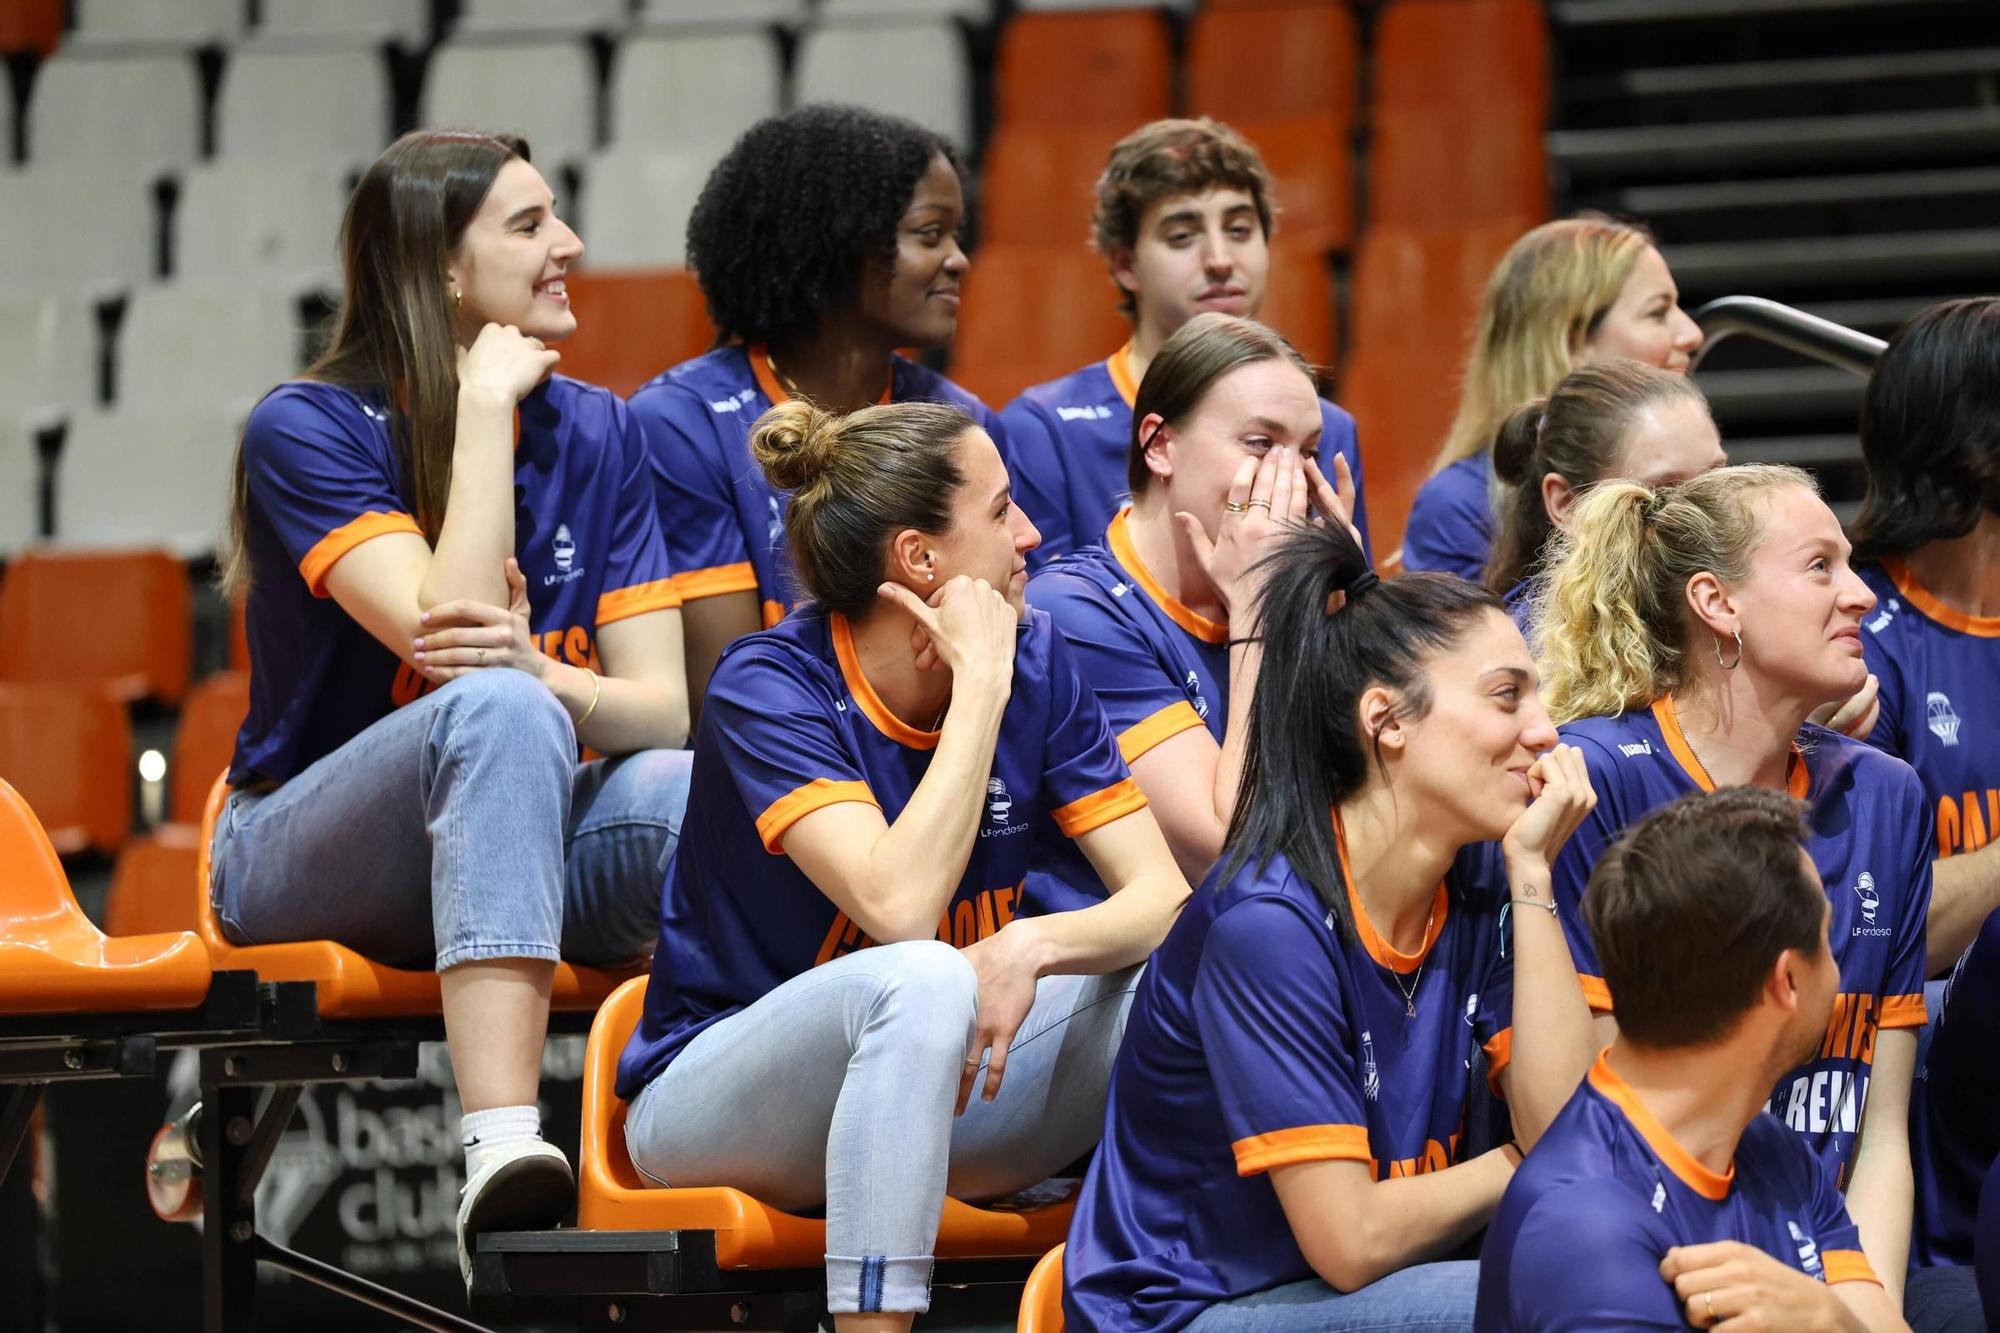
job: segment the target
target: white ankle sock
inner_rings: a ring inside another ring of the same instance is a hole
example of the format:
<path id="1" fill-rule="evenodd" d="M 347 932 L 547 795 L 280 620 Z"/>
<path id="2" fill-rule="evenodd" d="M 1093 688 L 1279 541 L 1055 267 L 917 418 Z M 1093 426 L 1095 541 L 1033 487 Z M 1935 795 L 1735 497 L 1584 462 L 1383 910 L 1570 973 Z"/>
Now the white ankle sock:
<path id="1" fill-rule="evenodd" d="M 523 1139 L 541 1139 L 539 1107 L 531 1104 L 493 1108 L 464 1114 L 461 1119 L 461 1136 L 466 1155 L 466 1176 L 468 1180 L 476 1176 L 494 1150 L 507 1143 Z"/>

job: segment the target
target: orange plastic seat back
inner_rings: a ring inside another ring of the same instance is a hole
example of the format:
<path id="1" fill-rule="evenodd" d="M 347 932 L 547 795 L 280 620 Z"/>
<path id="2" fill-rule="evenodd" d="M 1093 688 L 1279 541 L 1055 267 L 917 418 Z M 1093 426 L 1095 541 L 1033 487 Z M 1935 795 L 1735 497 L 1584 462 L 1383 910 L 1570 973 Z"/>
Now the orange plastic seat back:
<path id="1" fill-rule="evenodd" d="M 1431 473 L 1431 465 L 1456 408 L 1460 363 L 1455 357 L 1429 358 L 1403 352 L 1359 348 L 1350 356 L 1340 381 L 1338 401 L 1354 415 L 1363 457 L 1372 545 L 1383 560 L 1400 551 L 1413 496 Z"/>
<path id="2" fill-rule="evenodd" d="M 1101 256 L 1077 242 L 1064 246 L 987 246 L 978 251 L 965 278 L 962 311 L 952 347 L 952 378 L 998 409 L 1023 389 L 1105 358 L 1130 336 L 1130 324 L 1117 310 L 1118 291 Z"/>
<path id="3" fill-rule="evenodd" d="M 0 592 L 0 681 L 101 682 L 123 699 L 150 697 L 177 703 L 189 683 L 192 648 L 192 598 L 186 567 L 165 551 L 66 553 L 33 551 L 17 557 Z"/>
<path id="4" fill-rule="evenodd" d="M 53 52 L 60 43 L 64 26 L 64 0 L 10 0 L 0 6 L 0 54 L 32 52 L 45 56 Z"/>
<path id="5" fill-rule="evenodd" d="M 236 737 L 247 713 L 249 696 L 248 675 L 237 670 L 214 673 L 190 689 L 181 711 L 170 772 L 169 819 L 185 824 L 198 824 L 214 774 L 227 767 L 232 758 Z"/>
<path id="6" fill-rule="evenodd" d="M 1334 305 L 1334 283 L 1327 255 L 1315 245 L 1293 243 L 1283 232 L 1271 247 L 1269 276 L 1258 318 L 1290 340 L 1310 366 L 1329 368 L 1337 356 L 1339 344 Z"/>
<path id="7" fill-rule="evenodd" d="M 49 840 L 64 855 L 91 849 L 115 853 L 129 835 L 132 818 L 132 735 L 126 707 L 97 684 L 32 683 L 0 686 L 0 778 L 12 783 L 36 814 Z"/>
<path id="8" fill-rule="evenodd" d="M 1517 220 L 1448 229 L 1377 227 L 1364 236 L 1356 255 L 1353 291 L 1353 339 L 1355 347 L 1378 353 L 1394 350 L 1415 351 L 1434 357 L 1460 356 L 1470 346 L 1480 301 L 1496 265 L 1519 236 L 1535 224 L 1532 220 Z"/>
<path id="9" fill-rule="evenodd" d="M 1447 109 L 1481 111 L 1487 115 L 1515 113 L 1539 126 L 1546 125 L 1550 107 L 1550 43 L 1541 0 L 1399 0 L 1383 8 L 1374 36 L 1373 99 L 1377 113 L 1409 111 L 1421 114 Z"/>
<path id="10" fill-rule="evenodd" d="M 1526 218 L 1530 225 L 1549 217 L 1550 199 L 1547 158 L 1541 122 L 1496 115 L 1422 116 L 1394 113 L 1377 119 L 1370 149 L 1370 219 L 1374 226 L 1445 227 Z"/>
<path id="11" fill-rule="evenodd" d="M 250 655 L 247 635 L 246 602 L 242 599 L 232 600 L 230 619 L 230 669 L 248 674 L 250 668 Z"/>
<path id="12" fill-rule="evenodd" d="M 980 218 L 981 247 L 1018 244 L 1081 248 L 1089 245 L 1096 184 L 1110 151 L 1124 131 L 1118 128 L 1089 126 L 1055 128 L 1036 126 L 1019 129 L 999 129 L 989 138 L 984 166 Z"/>
<path id="13" fill-rule="evenodd" d="M 1353 154 L 1349 121 L 1322 114 L 1240 124 L 1236 127 L 1258 147 L 1275 182 L 1280 212 L 1276 233 L 1290 241 L 1329 250 L 1345 248 L 1354 235 Z"/>
<path id="14" fill-rule="evenodd" d="M 695 275 L 683 269 L 617 271 L 578 269 L 568 275 L 568 294 L 578 317 L 578 331 L 559 346 L 561 374 L 605 386 L 624 398 L 659 373 L 709 350 L 716 335 Z"/>
<path id="15" fill-rule="evenodd" d="M 582 1090 L 579 1189 L 607 1189 L 646 1189 L 650 1185 L 631 1162 L 624 1133 L 626 1106 L 614 1093 L 618 1060 L 643 1014 L 647 978 L 636 977 L 620 986 L 599 1009 L 588 1036 Z"/>
<path id="16" fill-rule="evenodd" d="M 1241 10 L 1207 8 L 1195 16 L 1191 25 L 1186 69 L 1189 113 L 1212 116 L 1242 128 L 1238 121 L 1307 115 L 1331 115 L 1344 124 L 1352 124 L 1359 113 L 1360 53 L 1354 14 L 1344 3 L 1316 3 Z"/>
<path id="17" fill-rule="evenodd" d="M 1170 113 L 1173 65 L 1165 17 L 1151 8 L 1092 12 L 1032 12 L 1017 14 L 1002 30 L 996 67 L 997 127 L 1014 128 L 1031 125 L 1054 127 L 1089 124 L 1108 126 L 1118 135 Z"/>
<path id="18" fill-rule="evenodd" d="M 1063 1294 L 1063 1258 L 1065 1246 L 1059 1244 L 1042 1257 L 1032 1270 L 1023 1290 L 1016 1333 L 1061 1333 L 1064 1327 Z"/>
<path id="19" fill-rule="evenodd" d="M 200 922 L 186 888 L 198 876 L 200 826 L 190 823 L 170 823 L 128 843 L 118 856 L 106 902 L 104 929 L 111 936 L 134 936 L 174 931 L 197 932 Z"/>

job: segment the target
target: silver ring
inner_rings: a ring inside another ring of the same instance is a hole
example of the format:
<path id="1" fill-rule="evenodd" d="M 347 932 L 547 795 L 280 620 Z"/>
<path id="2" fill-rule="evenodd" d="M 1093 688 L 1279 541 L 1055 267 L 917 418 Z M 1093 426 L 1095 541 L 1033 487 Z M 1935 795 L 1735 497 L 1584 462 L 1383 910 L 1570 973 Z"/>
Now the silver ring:
<path id="1" fill-rule="evenodd" d="M 485 655 L 485 649 L 483 647 L 476 649 L 477 653 L 476 664 L 483 666 Z"/>

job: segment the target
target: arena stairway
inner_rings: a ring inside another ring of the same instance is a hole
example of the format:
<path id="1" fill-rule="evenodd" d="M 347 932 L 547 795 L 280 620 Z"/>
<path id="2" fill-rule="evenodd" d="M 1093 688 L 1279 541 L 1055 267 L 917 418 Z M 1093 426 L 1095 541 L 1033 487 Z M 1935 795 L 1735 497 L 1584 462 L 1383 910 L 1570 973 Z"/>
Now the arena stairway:
<path id="1" fill-rule="evenodd" d="M 2000 288 L 2000 8 L 1988 0 L 1551 0 L 1559 100 L 1548 139 L 1558 212 L 1595 207 L 1646 220 L 1658 234 L 1689 311 L 1718 296 L 1741 293 L 1769 297 L 1883 338 L 1917 308 L 1948 297 Z M 1852 375 L 1740 337 L 1718 347 L 1699 372 L 1734 460 L 1796 463 L 1816 470 L 1839 513 L 1851 517 L 1862 492 L 1855 429 L 1861 382 Z"/>

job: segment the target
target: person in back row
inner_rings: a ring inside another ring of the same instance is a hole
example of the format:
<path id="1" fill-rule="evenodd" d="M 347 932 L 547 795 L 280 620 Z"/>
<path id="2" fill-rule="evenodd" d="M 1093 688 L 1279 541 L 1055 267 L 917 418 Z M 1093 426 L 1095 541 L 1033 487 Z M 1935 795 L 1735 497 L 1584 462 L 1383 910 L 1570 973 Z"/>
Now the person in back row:
<path id="1" fill-rule="evenodd" d="M 1795 799 L 1752 786 L 1687 795 L 1647 815 L 1598 861 L 1590 882 L 1585 911 L 1607 981 L 1619 998 L 1619 1031 L 1509 1184 L 1482 1247 L 1476 1326 L 1478 1333 L 1711 1328 L 1900 1330 L 1903 1321 L 1870 1267 L 1836 1184 L 1812 1151 L 1763 1110 L 1771 1085 L 1816 1050 L 1826 1030 L 1840 976 L 1828 939 L 1831 907 L 1802 841 L 1806 831 Z"/>
<path id="2" fill-rule="evenodd" d="M 892 403 L 836 418 L 796 401 L 771 409 L 750 441 L 770 484 L 791 494 L 785 523 L 798 573 L 813 600 L 772 629 L 737 640 L 717 664 L 683 839 L 666 879 L 647 1007 L 618 1067 L 632 1161 L 652 1179 L 674 1186 L 732 1185 L 788 1211 L 825 1206 L 828 1303 L 840 1330 L 905 1328 L 928 1304 L 932 1252 L 944 1198 L 994 1199 L 1048 1178 L 1094 1144 L 1136 969 L 1162 938 L 1189 892 L 1092 696 L 1046 615 L 1024 610 L 1025 556 L 1037 534 L 1011 502 L 1007 474 L 992 439 L 956 406 Z M 1045 835 L 1075 838 L 1107 893 L 1083 910 L 1029 915 L 1019 897 L 1035 846 Z"/>
<path id="3" fill-rule="evenodd" d="M 965 208 L 956 152 L 945 139 L 909 121 L 853 107 L 812 105 L 757 123 L 738 140 L 710 174 L 687 224 L 687 251 L 723 346 L 656 376 L 629 401 L 649 444 L 662 524 L 685 608 L 688 684 L 697 725 L 708 679 L 723 648 L 740 636 L 776 623 L 798 599 L 799 585 L 785 558 L 784 495 L 768 483 L 748 451 L 751 426 L 772 406 L 800 398 L 837 413 L 886 402 L 941 402 L 960 406 L 997 439 L 997 418 L 971 394 L 896 350 L 944 347 L 956 329 L 960 284 L 969 264 L 958 239 Z"/>
<path id="4" fill-rule="evenodd" d="M 1065 1315 L 1074 1330 L 1466 1329 L 1473 1315 L 1476 1266 L 1443 1260 L 1489 1219 L 1521 1156 L 1569 1096 L 1590 1055 L 1590 1021 L 1553 907 L 1549 862 L 1593 801 L 1578 754 L 1556 742 L 1521 635 L 1491 594 L 1447 575 L 1408 575 L 1379 582 L 1342 525 L 1296 528 L 1274 556 L 1251 630 L 1267 644 L 1251 714 L 1246 768 L 1225 854 L 1146 969 L 1114 1073 L 1102 1142 L 1080 1196 L 1065 1252 Z M 1519 1143 L 1463 1156 L 1469 1082 L 1483 1045 L 1494 1084 L 1506 1093 Z"/>
<path id="5" fill-rule="evenodd" d="M 1198 883 L 1219 856 L 1242 770 L 1250 706 L 1262 656 L 1261 641 L 1245 631 L 1232 639 L 1230 624 L 1251 624 L 1266 565 L 1259 563 L 1285 533 L 1314 514 L 1344 524 L 1353 489 L 1338 495 L 1317 468 L 1323 418 L 1312 381 L 1297 353 L 1277 333 L 1244 318 L 1205 312 L 1165 341 L 1139 386 L 1127 474 L 1134 502 L 1117 513 L 1100 540 L 1048 565 L 1029 582 L 1028 601 L 1050 615 L 1071 646 L 1185 874 Z M 1060 841 L 1029 883 L 1031 900 L 1072 905 L 1097 885 L 1073 851 Z"/>
<path id="6" fill-rule="evenodd" d="M 1806 721 L 1815 707 L 1852 696 L 1865 679 L 1858 630 L 1875 597 L 1847 564 L 1848 543 L 1807 473 L 1789 467 L 1732 465 L 1658 491 L 1626 481 L 1600 483 L 1574 507 L 1532 616 L 1549 704 L 1566 740 L 1582 750 L 1600 801 L 1556 863 L 1556 885 L 1571 948 L 1607 1042 L 1615 1033 L 1618 996 L 1606 983 L 1587 924 L 1587 882 L 1600 856 L 1645 813 L 1689 792 L 1748 783 L 1806 799 L 1809 851 L 1833 908 L 1832 944 L 1840 991 L 1821 1043 L 1770 1091 L 1770 1108 L 1838 1174 L 1871 1264 L 1900 1303 L 1910 1235 L 1912 1174 L 1906 1122 L 1917 1030 L 1925 1023 L 1924 979 L 1933 840 L 1927 803 L 1915 773 L 1899 759 Z"/>
<path id="7" fill-rule="evenodd" d="M 1021 502 L 1044 536 L 1030 568 L 1095 542 L 1134 490 L 1127 468 L 1138 388 L 1165 341 L 1191 318 L 1207 310 L 1254 318 L 1264 299 L 1277 212 L 1274 184 L 1256 148 L 1221 122 L 1205 119 L 1152 121 L 1115 145 L 1097 187 L 1093 237 L 1119 291 L 1119 307 L 1133 322 L 1132 338 L 1105 360 L 1021 393 L 1001 415 L 1007 459 Z M 1320 442 L 1326 459 L 1345 458 L 1356 489 L 1351 518 L 1368 550 L 1361 458 L 1352 417 L 1341 408 L 1321 400 Z"/>
<path id="8" fill-rule="evenodd" d="M 1410 512 L 1402 553 L 1405 569 L 1448 571 L 1477 581 L 1489 563 L 1495 524 L 1493 445 L 1503 421 L 1526 402 L 1547 394 L 1576 365 L 1621 356 L 1684 374 L 1703 339 L 1700 330 L 1678 306 L 1678 291 L 1665 262 L 1644 227 L 1587 212 L 1539 226 L 1518 239 L 1494 269 L 1481 301 L 1454 420 Z"/>
<path id="9" fill-rule="evenodd" d="M 467 132 L 415 131 L 397 140 L 361 177 L 342 222 L 343 299 L 328 349 L 299 379 L 272 390 L 249 415 L 235 464 L 228 584 L 246 591 L 252 691 L 213 840 L 211 896 L 224 933 L 240 944 L 331 938 L 382 962 L 435 967 L 463 1122 L 468 1180 L 458 1219 L 461 1268 L 478 1230 L 553 1226 L 574 1203 L 569 1163 L 540 1137 L 536 1090 L 556 959 L 602 964 L 637 958 L 652 934 L 660 869 L 676 838 L 690 770 L 678 605 L 648 488 L 644 446 L 626 408 L 610 392 L 551 374 L 559 357 L 545 346 L 574 332 L 563 276 L 582 249 L 520 139 Z M 579 764 L 578 744 L 614 758 Z"/>

